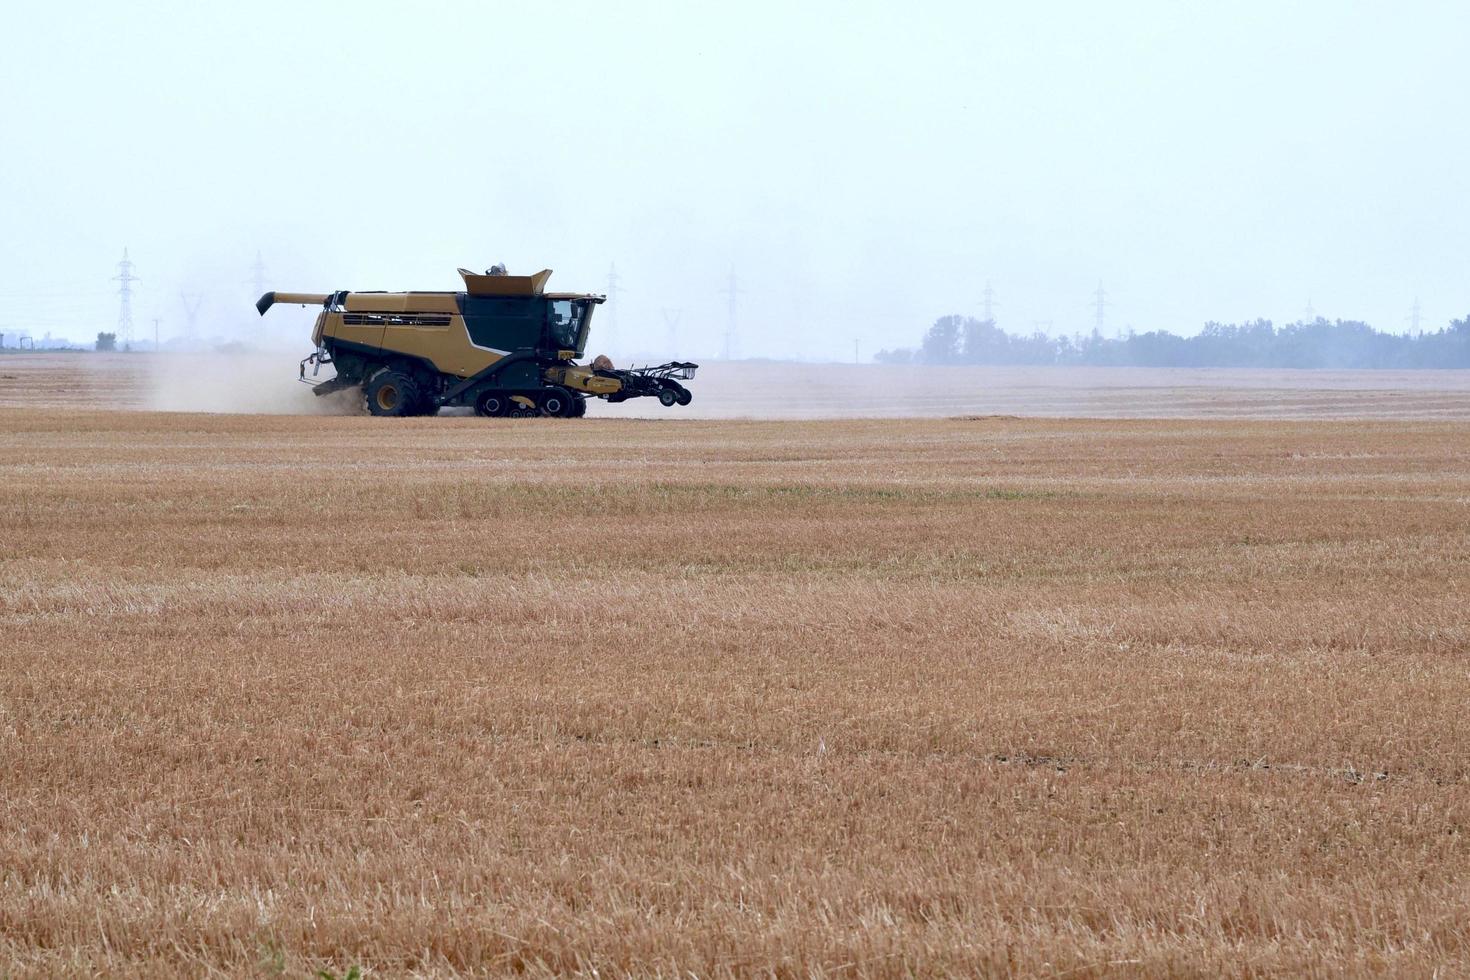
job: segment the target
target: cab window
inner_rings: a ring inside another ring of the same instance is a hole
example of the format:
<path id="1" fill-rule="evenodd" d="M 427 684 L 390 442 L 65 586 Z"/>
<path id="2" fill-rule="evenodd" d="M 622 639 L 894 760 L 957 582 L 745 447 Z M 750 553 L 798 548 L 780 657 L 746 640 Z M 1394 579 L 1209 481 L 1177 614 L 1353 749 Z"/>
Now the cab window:
<path id="1" fill-rule="evenodd" d="M 583 310 L 582 304 L 576 303 L 569 300 L 553 300 L 550 305 L 550 319 L 549 330 L 554 346 L 559 349 L 577 349 Z"/>

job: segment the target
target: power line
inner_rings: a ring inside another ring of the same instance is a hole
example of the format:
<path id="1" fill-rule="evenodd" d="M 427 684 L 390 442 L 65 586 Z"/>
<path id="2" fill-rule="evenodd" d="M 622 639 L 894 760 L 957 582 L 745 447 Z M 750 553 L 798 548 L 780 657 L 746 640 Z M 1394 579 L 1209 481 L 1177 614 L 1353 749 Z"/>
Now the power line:
<path id="1" fill-rule="evenodd" d="M 132 336 L 132 315 L 131 311 L 132 283 L 140 281 L 133 273 L 134 264 L 130 260 L 126 246 L 122 259 L 118 264 L 119 275 L 112 278 L 120 283 L 119 291 L 120 303 L 117 327 L 118 338 L 125 348 L 130 344 Z"/>
<path id="2" fill-rule="evenodd" d="M 724 357 L 726 361 L 732 360 L 737 349 L 736 338 L 737 306 L 737 296 L 744 291 L 739 285 L 733 266 L 729 274 L 727 287 L 719 292 L 727 297 L 728 303 L 728 314 L 727 327 L 724 339 Z"/>

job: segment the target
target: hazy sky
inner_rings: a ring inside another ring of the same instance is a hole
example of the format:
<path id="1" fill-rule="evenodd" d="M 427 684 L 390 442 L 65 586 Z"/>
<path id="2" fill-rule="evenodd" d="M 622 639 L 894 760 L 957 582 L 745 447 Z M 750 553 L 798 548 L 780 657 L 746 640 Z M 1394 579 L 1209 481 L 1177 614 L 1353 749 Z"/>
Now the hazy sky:
<path id="1" fill-rule="evenodd" d="M 0 77 L 0 327 L 86 338 L 116 323 L 115 265 L 125 244 L 138 268 L 137 333 L 182 331 L 181 291 L 203 295 L 201 333 L 253 328 L 251 265 L 260 250 L 272 289 L 457 288 L 456 265 L 555 269 L 554 288 L 605 291 L 611 262 L 622 276 L 614 338 L 604 308 L 592 348 L 700 358 L 717 352 L 726 321 L 725 278 L 738 272 L 740 353 L 820 358 L 914 342 L 936 315 L 977 312 L 989 279 L 1003 327 L 1072 333 L 1091 327 L 1090 292 L 1105 281 L 1110 325 L 1193 332 L 1206 320 L 1298 319 L 1310 300 L 1319 313 L 1401 330 L 1417 295 L 1430 327 L 1470 312 L 1470 7 L 1462 2 L 690 4 L 295 3 L 7 3 Z M 304 348 L 309 314 L 276 310 L 263 328 Z"/>

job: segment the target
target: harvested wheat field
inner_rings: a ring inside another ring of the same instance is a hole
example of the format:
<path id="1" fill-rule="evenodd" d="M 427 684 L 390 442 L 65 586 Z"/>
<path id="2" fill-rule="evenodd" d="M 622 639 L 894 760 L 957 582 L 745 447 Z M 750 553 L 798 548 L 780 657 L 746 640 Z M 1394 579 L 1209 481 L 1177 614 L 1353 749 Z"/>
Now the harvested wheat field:
<path id="1" fill-rule="evenodd" d="M 982 418 L 875 421 L 524 421 L 219 416 L 9 409 L 0 436 L 0 975 L 65 975 L 486 974 L 878 976 L 981 972 L 1043 976 L 1462 974 L 1470 970 L 1470 602 L 1470 425 L 1435 421 L 1028 421 Z"/>

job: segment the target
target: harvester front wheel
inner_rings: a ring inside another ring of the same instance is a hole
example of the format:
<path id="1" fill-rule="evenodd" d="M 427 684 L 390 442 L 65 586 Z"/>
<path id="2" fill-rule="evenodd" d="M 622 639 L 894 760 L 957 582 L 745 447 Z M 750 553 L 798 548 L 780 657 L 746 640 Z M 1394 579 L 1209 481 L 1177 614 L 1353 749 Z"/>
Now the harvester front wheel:
<path id="1" fill-rule="evenodd" d="M 571 417 L 576 418 L 580 418 L 585 416 L 587 409 L 587 399 L 580 395 L 574 395 Z"/>
<path id="2" fill-rule="evenodd" d="M 690 404 L 692 400 L 692 393 L 687 389 L 681 387 L 677 393 L 677 401 L 680 406 L 686 406 Z"/>
<path id="3" fill-rule="evenodd" d="M 664 388 L 658 392 L 658 398 L 661 404 L 665 407 L 672 407 L 678 402 L 678 394 L 671 388 Z"/>
<path id="4" fill-rule="evenodd" d="M 376 416 L 399 417 L 412 414 L 419 401 L 419 395 L 417 387 L 411 378 L 399 372 L 390 370 L 380 372 L 371 379 L 364 391 L 369 412 Z"/>

